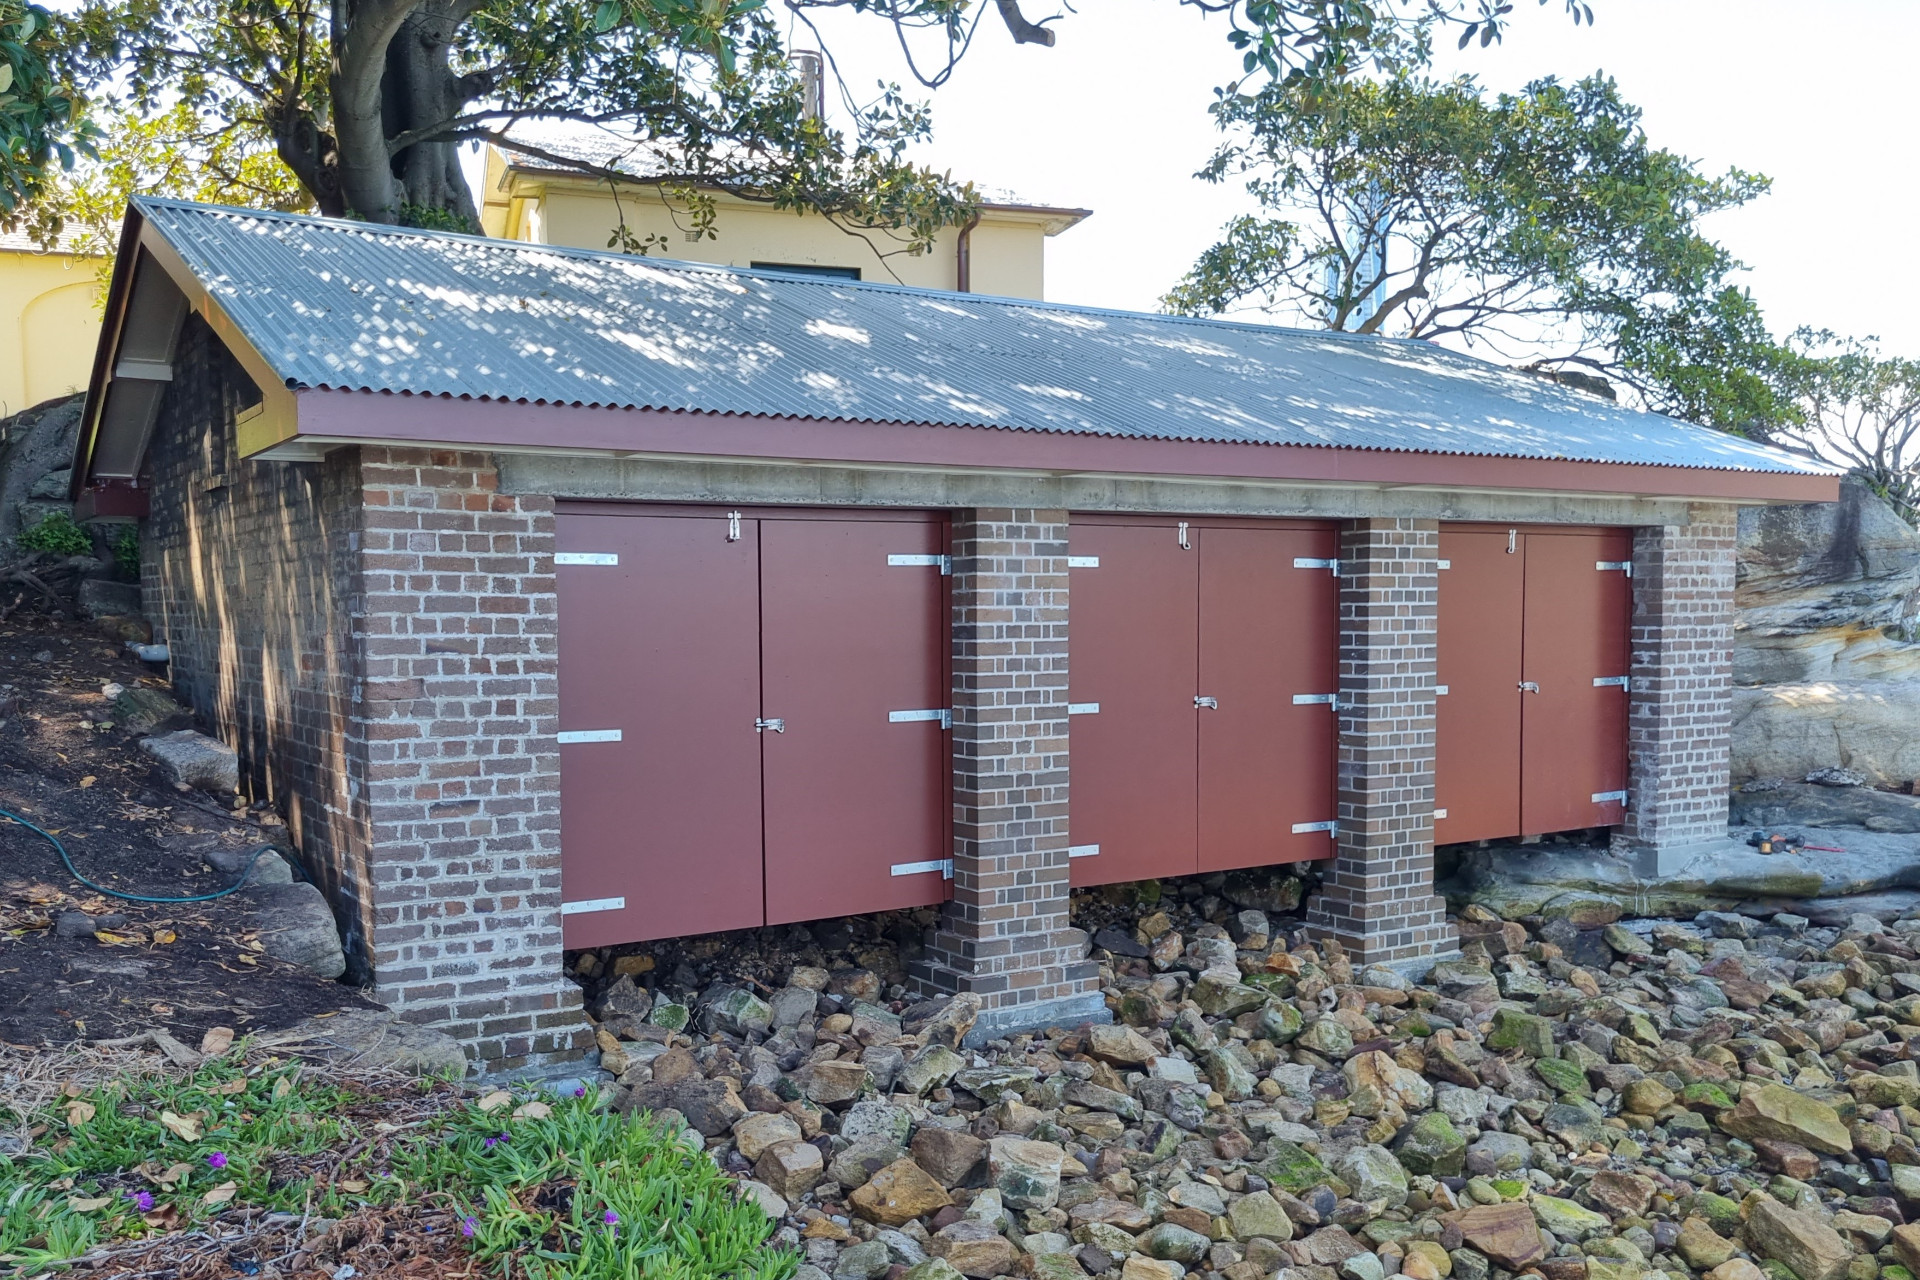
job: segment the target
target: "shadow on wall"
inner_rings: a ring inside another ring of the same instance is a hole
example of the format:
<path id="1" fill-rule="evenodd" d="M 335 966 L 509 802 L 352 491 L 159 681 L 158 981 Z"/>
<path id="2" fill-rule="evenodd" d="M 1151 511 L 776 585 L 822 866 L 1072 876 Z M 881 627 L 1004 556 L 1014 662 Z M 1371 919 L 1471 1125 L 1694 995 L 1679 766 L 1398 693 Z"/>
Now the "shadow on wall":
<path id="1" fill-rule="evenodd" d="M 1848 479 L 1838 503 L 1747 509 L 1740 516 L 1734 680 L 1733 779 L 1800 778 L 1817 769 L 1835 767 L 1856 769 L 1877 786 L 1904 786 L 1920 776 L 1920 583 L 1920 535 L 1863 485 Z"/>

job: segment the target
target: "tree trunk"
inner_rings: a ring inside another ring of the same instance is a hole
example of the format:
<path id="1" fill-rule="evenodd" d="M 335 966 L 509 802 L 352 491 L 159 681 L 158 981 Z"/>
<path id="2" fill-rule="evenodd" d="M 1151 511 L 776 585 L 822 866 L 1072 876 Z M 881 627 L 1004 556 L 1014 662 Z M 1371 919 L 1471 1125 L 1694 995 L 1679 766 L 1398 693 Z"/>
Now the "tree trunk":
<path id="1" fill-rule="evenodd" d="M 388 51 L 382 88 L 384 124 L 388 138 L 457 118 L 467 103 L 467 90 L 449 66 L 451 46 L 466 8 L 455 9 L 443 0 L 431 0 L 411 12 Z M 419 211 L 441 211 L 477 231 L 479 222 L 477 210 L 459 165 L 457 141 L 429 141 L 410 145 L 392 157 L 392 174 L 401 185 L 403 203 Z"/>

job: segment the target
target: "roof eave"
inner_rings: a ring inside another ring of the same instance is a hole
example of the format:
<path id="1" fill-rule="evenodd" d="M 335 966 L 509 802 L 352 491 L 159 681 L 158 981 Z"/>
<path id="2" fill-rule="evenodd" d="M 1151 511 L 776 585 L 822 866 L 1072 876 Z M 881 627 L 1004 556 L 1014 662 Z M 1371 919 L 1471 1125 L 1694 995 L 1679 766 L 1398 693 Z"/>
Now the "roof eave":
<path id="1" fill-rule="evenodd" d="M 797 464 L 937 468 L 1073 475 L 1095 474 L 1373 487 L 1535 492 L 1747 503 L 1833 502 L 1838 496 L 1839 475 L 1277 444 L 1208 442 L 916 423 L 856 421 L 480 400 L 333 389 L 303 389 L 296 393 L 298 433 L 275 453 L 304 457 L 345 443 L 525 450 L 536 440 L 539 452 L 773 461 Z"/>

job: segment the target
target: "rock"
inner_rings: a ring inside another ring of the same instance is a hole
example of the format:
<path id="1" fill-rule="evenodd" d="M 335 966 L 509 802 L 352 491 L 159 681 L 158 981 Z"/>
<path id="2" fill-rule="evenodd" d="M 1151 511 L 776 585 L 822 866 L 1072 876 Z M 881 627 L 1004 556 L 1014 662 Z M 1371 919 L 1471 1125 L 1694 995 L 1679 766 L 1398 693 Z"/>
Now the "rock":
<path id="1" fill-rule="evenodd" d="M 1733 1243 L 1713 1230 L 1707 1220 L 1698 1216 L 1689 1216 L 1681 1225 L 1675 1250 L 1695 1270 L 1708 1270 L 1716 1268 L 1731 1258 L 1735 1247 Z"/>
<path id="2" fill-rule="evenodd" d="M 1241 1197 L 1229 1206 L 1227 1217 L 1234 1239 L 1244 1241 L 1261 1238 L 1284 1242 L 1293 1237 L 1293 1224 L 1278 1201 L 1265 1192 L 1255 1192 Z"/>
<path id="3" fill-rule="evenodd" d="M 763 1183 L 748 1179 L 739 1181 L 736 1185 L 740 1199 L 753 1202 L 769 1218 L 777 1221 L 786 1216 L 790 1207 L 787 1201 Z"/>
<path id="4" fill-rule="evenodd" d="M 654 1081 L 636 1087 L 629 1096 L 630 1106 L 652 1112 L 672 1110 L 682 1114 L 690 1126 L 706 1137 L 716 1137 L 729 1132 L 733 1124 L 748 1112 L 730 1079 L 709 1080 L 696 1075 L 668 1083 Z M 782 1197 L 793 1199 L 777 1182 L 769 1182 Z"/>
<path id="5" fill-rule="evenodd" d="M 1165 1261 L 1176 1261 L 1190 1267 L 1197 1264 L 1206 1257 L 1211 1244 L 1208 1237 L 1188 1228 L 1169 1222 L 1163 1222 L 1149 1231 L 1140 1241 L 1140 1249 L 1150 1256 Z"/>
<path id="6" fill-rule="evenodd" d="M 247 887 L 263 885 L 282 885 L 295 883 L 292 868 L 276 849 L 270 846 L 256 844 L 239 848 L 211 847 L 202 851 L 202 859 L 209 868 L 225 877 L 221 887 L 237 883 Z"/>
<path id="7" fill-rule="evenodd" d="M 702 1023 L 710 1031 L 744 1038 L 750 1033 L 764 1033 L 771 1028 L 772 1008 L 746 989 L 730 988 L 721 992 L 701 1008 Z"/>
<path id="8" fill-rule="evenodd" d="M 345 972 L 346 962 L 334 916 L 319 889 L 309 883 L 260 884 L 234 895 L 232 901 L 245 912 L 245 926 L 256 933 L 269 957 L 305 967 L 321 978 L 337 979 Z"/>
<path id="9" fill-rule="evenodd" d="M 907 1060 L 896 1081 L 898 1090 L 921 1096 L 934 1088 L 944 1086 L 965 1064 L 965 1060 L 954 1050 L 943 1045 L 933 1044 L 917 1051 Z"/>
<path id="10" fill-rule="evenodd" d="M 1335 1173 L 1352 1188 L 1355 1198 L 1364 1201 L 1385 1200 L 1389 1209 L 1406 1203 L 1409 1187 L 1406 1171 L 1390 1152 L 1376 1144 L 1353 1148 L 1335 1164 Z"/>
<path id="11" fill-rule="evenodd" d="M 329 1016 L 308 1018 L 288 1028 L 255 1036 L 257 1046 L 357 1067 L 371 1071 L 391 1070 L 419 1076 L 465 1075 L 468 1064 L 462 1043 L 445 1033 L 407 1023 L 386 1009 L 343 1009 Z"/>
<path id="12" fill-rule="evenodd" d="M 1304 1026 L 1296 1041 L 1298 1047 L 1308 1049 L 1330 1059 L 1340 1060 L 1353 1050 L 1354 1044 L 1351 1032 L 1332 1017 L 1322 1017 Z"/>
<path id="13" fill-rule="evenodd" d="M 1261 1174 L 1270 1183 L 1287 1191 L 1301 1192 L 1320 1185 L 1327 1179 L 1328 1171 L 1318 1158 L 1295 1143 L 1277 1138 L 1269 1142 L 1269 1158 L 1260 1168 Z"/>
<path id="14" fill-rule="evenodd" d="M 173 783 L 223 794 L 237 792 L 239 783 L 237 755 L 231 747 L 191 730 L 182 731 L 141 739 L 140 749 L 158 760 Z"/>
<path id="15" fill-rule="evenodd" d="M 1708 1274 L 1709 1280 L 1766 1280 L 1768 1273 L 1745 1258 L 1733 1258 L 1713 1268 Z"/>
<path id="16" fill-rule="evenodd" d="M 902 1159 L 879 1170 L 865 1183 L 851 1194 L 848 1201 L 854 1212 L 871 1222 L 896 1227 L 933 1213 L 951 1204 L 952 1200 L 943 1188 L 911 1159 Z"/>
<path id="17" fill-rule="evenodd" d="M 1629 1083 L 1623 1093 L 1623 1109 L 1633 1114 L 1653 1116 L 1676 1101 L 1676 1095 L 1661 1082 L 1651 1079 L 1640 1079 Z"/>
<path id="18" fill-rule="evenodd" d="M 1303 1240 L 1304 1249 L 1315 1265 L 1336 1267 L 1345 1260 L 1367 1251 L 1345 1230 L 1338 1225 L 1319 1228 Z"/>
<path id="19" fill-rule="evenodd" d="M 1417 1073 L 1403 1068 L 1383 1051 L 1356 1053 L 1342 1067 L 1348 1086 L 1348 1101 L 1354 1114 L 1369 1117 L 1384 1116 L 1397 1119 L 1431 1105 L 1433 1087 Z"/>
<path id="20" fill-rule="evenodd" d="M 1242 984 L 1233 977 L 1209 971 L 1201 976 L 1190 991 L 1190 996 L 1207 1016 L 1217 1018 L 1231 1018 L 1261 1007 L 1269 997 L 1261 989 Z"/>
<path id="21" fill-rule="evenodd" d="M 802 1140 L 803 1134 L 800 1125 L 791 1116 L 784 1114 L 749 1113 L 734 1123 L 731 1130 L 737 1151 L 750 1163 L 755 1162 L 766 1149 L 781 1142 Z"/>
<path id="22" fill-rule="evenodd" d="M 1539 1226 L 1559 1239 L 1577 1242 L 1595 1234 L 1611 1230 L 1611 1223 L 1605 1216 L 1583 1207 L 1571 1200 L 1536 1193 L 1531 1200 L 1532 1209 Z"/>
<path id="23" fill-rule="evenodd" d="M 1463 1171 L 1468 1143 L 1445 1114 L 1436 1111 L 1420 1116 L 1402 1134 L 1395 1149 L 1400 1163 L 1409 1174 L 1439 1177 L 1459 1176 Z"/>
<path id="24" fill-rule="evenodd" d="M 1767 1196 L 1752 1200 L 1745 1232 L 1758 1253 L 1785 1264 L 1802 1280 L 1838 1280 L 1845 1275 L 1852 1253 L 1842 1237 L 1818 1218 L 1785 1206 Z"/>
<path id="25" fill-rule="evenodd" d="M 1486 1047 L 1496 1050 L 1516 1049 L 1534 1058 L 1552 1057 L 1555 1051 L 1552 1023 L 1543 1017 L 1506 1008 L 1496 1010 L 1494 1022 L 1486 1038 Z"/>
<path id="26" fill-rule="evenodd" d="M 79 583 L 75 599 L 76 606 L 86 618 L 95 619 L 105 616 L 140 614 L 144 608 L 140 584 L 88 577 Z"/>
<path id="27" fill-rule="evenodd" d="M 115 723 L 135 734 L 142 735 L 151 734 L 160 730 L 176 731 L 190 727 L 193 714 L 163 691 L 146 685 L 138 684 L 124 689 L 113 699 L 112 712 Z"/>
<path id="28" fill-rule="evenodd" d="M 963 1220 L 946 1225 L 931 1238 L 930 1251 L 947 1262 L 962 1275 L 977 1280 L 1009 1274 L 1019 1256 L 1013 1245 L 991 1226 L 977 1221 Z"/>
<path id="29" fill-rule="evenodd" d="M 899 1280 L 961 1280 L 961 1273 L 943 1258 L 933 1257 L 911 1267 L 903 1273 Z M 801 1280 L 796 1276 L 793 1280 Z"/>
<path id="30" fill-rule="evenodd" d="M 1733 777 L 1737 780 L 1764 777 L 1802 777 L 1823 769 L 1848 765 L 1876 785 L 1891 785 L 1920 776 L 1920 740 L 1910 729 L 1920 718 L 1920 680 L 1820 681 L 1774 684 L 1758 688 L 1736 687 L 1733 691 Z"/>
<path id="31" fill-rule="evenodd" d="M 1135 1254 L 1126 1258 L 1121 1274 L 1121 1280 L 1180 1280 L 1181 1274 L 1174 1265 L 1162 1260 L 1153 1259 L 1143 1254 Z"/>
<path id="32" fill-rule="evenodd" d="M 1545 1256 L 1545 1246 L 1533 1213 L 1527 1205 L 1518 1203 L 1502 1203 L 1489 1205 L 1480 1205 L 1449 1215 L 1447 1221 L 1458 1228 L 1464 1241 L 1503 1268 L 1518 1271 Z"/>
<path id="33" fill-rule="evenodd" d="M 869 1136 L 877 1136 L 904 1146 L 912 1129 L 912 1115 L 907 1109 L 876 1100 L 857 1102 L 841 1119 L 840 1136 L 850 1142 Z"/>
<path id="34" fill-rule="evenodd" d="M 1064 1150 L 1056 1144 L 1008 1137 L 996 1137 L 989 1142 L 989 1162 L 992 1185 L 999 1191 L 1009 1209 L 1049 1209 L 1058 1199 Z"/>
<path id="35" fill-rule="evenodd" d="M 868 1135 L 850 1143 L 828 1163 L 828 1177 L 844 1189 L 849 1190 L 862 1186 L 880 1169 L 907 1157 L 907 1153 L 903 1147 L 884 1136 Z"/>
<path id="36" fill-rule="evenodd" d="M 863 1064 L 841 1060 L 813 1063 L 811 1080 L 806 1090 L 808 1098 L 824 1107 L 847 1103 L 858 1097 L 871 1083 L 870 1071 Z"/>
<path id="37" fill-rule="evenodd" d="M 911 1150 L 914 1161 L 944 1188 L 951 1188 L 966 1183 L 987 1154 L 987 1143 L 967 1132 L 924 1125 L 912 1138 Z"/>
<path id="38" fill-rule="evenodd" d="M 922 1003 L 913 1007 L 903 1019 L 903 1030 L 910 1035 L 926 1034 L 928 1045 L 938 1045 L 957 1050 L 974 1027 L 981 1007 L 981 998 L 977 993 L 966 992 Z"/>
<path id="39" fill-rule="evenodd" d="M 1839 1155 L 1850 1153 L 1853 1144 L 1848 1129 L 1831 1106 L 1777 1084 L 1769 1083 L 1743 1087 L 1738 1104 L 1718 1117 L 1719 1128 L 1734 1136 L 1750 1140 L 1768 1138 L 1794 1142 L 1824 1154 Z"/>
<path id="40" fill-rule="evenodd" d="M 763 1150 L 754 1165 L 755 1176 L 781 1197 L 790 1201 L 799 1198 L 821 1181 L 824 1174 L 824 1160 L 818 1148 L 812 1144 L 795 1139 L 774 1144 Z"/>
<path id="41" fill-rule="evenodd" d="M 1086 1052 L 1092 1056 L 1117 1067 L 1143 1068 L 1158 1056 L 1152 1044 L 1131 1027 L 1114 1024 L 1093 1026 L 1089 1031 Z"/>
<path id="42" fill-rule="evenodd" d="M 96 932 L 120 929 L 127 925 L 128 917 L 121 913 L 104 913 L 97 915 L 90 915 L 83 911 L 64 911 L 55 918 L 55 937 L 69 940 L 91 940 Z"/>
<path id="43" fill-rule="evenodd" d="M 1638 1175 L 1608 1170 L 1596 1171 L 1587 1188 L 1588 1197 L 1597 1208 L 1615 1217 L 1644 1215 L 1657 1188 L 1654 1182 Z"/>

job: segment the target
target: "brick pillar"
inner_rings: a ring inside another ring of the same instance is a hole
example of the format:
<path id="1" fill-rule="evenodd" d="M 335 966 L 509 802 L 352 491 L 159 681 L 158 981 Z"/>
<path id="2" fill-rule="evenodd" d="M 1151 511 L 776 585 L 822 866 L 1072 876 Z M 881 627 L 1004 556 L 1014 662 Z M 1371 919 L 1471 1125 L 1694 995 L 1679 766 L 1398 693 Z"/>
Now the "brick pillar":
<path id="1" fill-rule="evenodd" d="M 1635 858 L 1646 876 L 1671 874 L 1697 853 L 1726 842 L 1728 819 L 1736 530 L 1736 510 L 1728 505 L 1695 504 L 1688 525 L 1645 527 L 1635 530 L 1629 710 L 1629 808 L 1614 838 L 1616 850 Z"/>
<path id="2" fill-rule="evenodd" d="M 1457 937 L 1445 917 L 1445 902 L 1434 893 L 1433 829 L 1438 527 L 1434 520 L 1384 519 L 1352 520 L 1342 530 L 1340 561 L 1340 710 L 1337 853 L 1307 916 L 1310 932 L 1339 939 L 1358 963 L 1414 964 L 1458 951 Z"/>
<path id="3" fill-rule="evenodd" d="M 960 512 L 953 525 L 952 628 L 954 895 L 914 978 L 934 991 L 971 991 L 983 997 L 975 1041 L 1019 1029 L 1107 1020 L 1094 963 L 1086 959 L 1086 938 L 1069 924 L 1067 518 L 1062 511 L 995 509 Z"/>
<path id="4" fill-rule="evenodd" d="M 367 764 L 361 805 L 369 835 L 366 877 L 374 904 L 371 949 L 376 998 L 412 1020 L 462 1039 L 481 1074 L 532 1072 L 579 1057 L 589 1043 L 577 989 L 564 975 L 560 919 L 559 778 L 557 746 L 557 608 L 552 564 L 554 523 L 551 499 L 500 495 L 490 455 L 369 448 L 362 455 L 361 592 L 351 627 L 364 662 L 355 718 Z"/>

